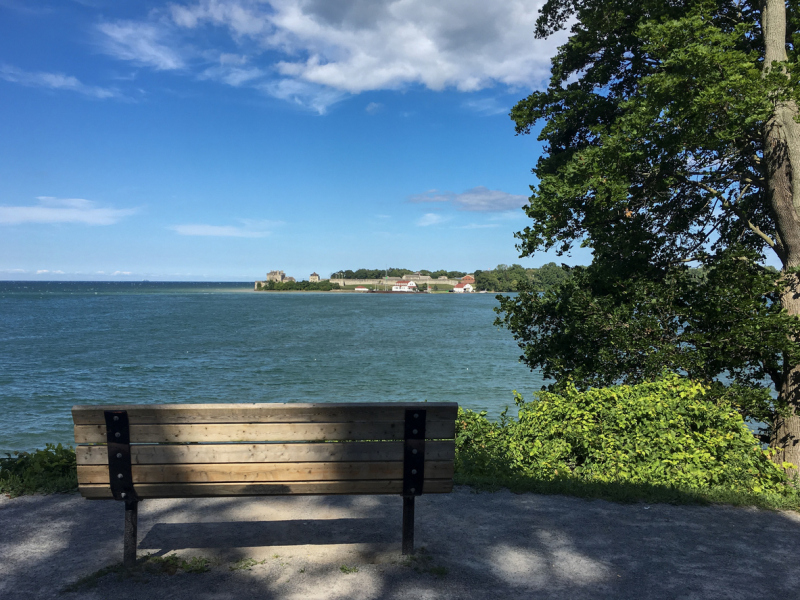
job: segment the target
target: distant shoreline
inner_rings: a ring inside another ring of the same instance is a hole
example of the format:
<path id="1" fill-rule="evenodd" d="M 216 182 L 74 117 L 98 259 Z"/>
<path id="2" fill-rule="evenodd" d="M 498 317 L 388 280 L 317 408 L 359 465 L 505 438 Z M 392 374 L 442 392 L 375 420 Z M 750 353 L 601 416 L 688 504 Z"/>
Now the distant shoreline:
<path id="1" fill-rule="evenodd" d="M 331 290 L 327 291 L 319 290 L 254 290 L 250 289 L 249 291 L 259 294 L 347 294 L 370 295 L 379 295 L 368 292 L 364 292 L 353 290 Z M 405 295 L 409 296 L 426 295 L 441 295 L 464 296 L 469 296 L 486 295 L 482 292 L 475 292 L 459 294 L 448 291 L 435 291 L 433 292 L 418 292 L 414 293 L 410 292 L 398 292 L 391 295 Z M 486 292 L 486 294 L 494 294 L 498 292 Z M 227 291 L 235 291 L 233 290 L 224 290 Z"/>
<path id="2" fill-rule="evenodd" d="M 293 293 L 302 294 L 329 294 L 356 293 L 363 294 L 363 292 L 355 292 L 355 290 L 262 290 L 253 290 L 252 287 L 249 291 L 259 294 L 289 294 Z"/>

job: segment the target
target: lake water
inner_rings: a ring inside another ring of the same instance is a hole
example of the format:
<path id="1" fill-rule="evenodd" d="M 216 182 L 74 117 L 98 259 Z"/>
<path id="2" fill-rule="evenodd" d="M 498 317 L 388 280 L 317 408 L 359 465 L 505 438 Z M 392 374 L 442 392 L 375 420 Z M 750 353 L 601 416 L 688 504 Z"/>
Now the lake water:
<path id="1" fill-rule="evenodd" d="M 494 417 L 513 400 L 511 392 L 516 389 L 528 397 L 542 386 L 542 378 L 517 361 L 520 353 L 509 332 L 493 325 L 497 303 L 493 295 L 420 294 L 412 296 L 340 293 L 255 293 L 251 284 L 0 282 L 0 453 L 42 447 L 47 442 L 72 443 L 71 406 L 75 404 L 242 402 L 455 401 L 467 408 L 488 411 Z"/>

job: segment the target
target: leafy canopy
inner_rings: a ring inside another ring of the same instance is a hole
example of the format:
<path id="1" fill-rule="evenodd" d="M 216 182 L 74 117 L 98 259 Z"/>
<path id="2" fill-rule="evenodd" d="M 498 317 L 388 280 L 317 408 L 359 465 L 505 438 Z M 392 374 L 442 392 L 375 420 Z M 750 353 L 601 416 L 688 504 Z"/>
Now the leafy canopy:
<path id="1" fill-rule="evenodd" d="M 789 61 L 764 75 L 760 4 L 727 0 L 548 0 L 537 24 L 537 35 L 546 36 L 573 21 L 570 38 L 554 57 L 549 87 L 519 102 L 510 113 L 519 134 L 529 133 L 543 121 L 539 135 L 545 150 L 533 171 L 538 179 L 526 211 L 532 222 L 517 235 L 522 256 L 553 248 L 564 253 L 577 244 L 593 249 L 592 265 L 575 269 L 561 287 L 542 295 L 525 288 L 517 297 L 501 299 L 500 322 L 508 326 L 523 349 L 522 361 L 558 380 L 570 378 L 578 388 L 622 382 L 634 383 L 657 377 L 665 367 L 708 382 L 723 374 L 737 386 L 739 408 L 747 416 L 767 418 L 775 408 L 762 390 L 766 376 L 780 389 L 786 367 L 800 363 L 800 346 L 794 341 L 800 326 L 781 306 L 782 272 L 764 267 L 768 254 L 785 262 L 786 252 L 768 196 L 764 170 L 764 129 L 777 101 L 797 96 L 796 76 L 787 83 L 786 72 L 795 73 L 799 2 L 788 2 Z"/>

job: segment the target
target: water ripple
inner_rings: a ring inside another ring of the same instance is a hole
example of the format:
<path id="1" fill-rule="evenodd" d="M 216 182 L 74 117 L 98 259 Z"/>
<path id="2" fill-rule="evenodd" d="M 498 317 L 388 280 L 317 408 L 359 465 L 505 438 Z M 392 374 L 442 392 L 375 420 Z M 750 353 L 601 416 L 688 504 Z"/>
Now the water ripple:
<path id="1" fill-rule="evenodd" d="M 207 284 L 192 289 L 189 284 L 139 284 L 131 288 L 72 283 L 56 290 L 4 282 L 0 286 L 0 398 L 0 452 L 37 447 L 51 441 L 70 443 L 72 436 L 70 409 L 73 404 L 92 404 L 283 401 L 288 402 L 396 401 L 407 400 L 451 401 L 495 416 L 512 401 L 512 388 L 527 393 L 540 388 L 543 380 L 518 362 L 519 351 L 508 332 L 493 327 L 495 300 L 490 294 L 456 298 L 453 294 L 418 297 L 357 295 L 224 293 Z"/>

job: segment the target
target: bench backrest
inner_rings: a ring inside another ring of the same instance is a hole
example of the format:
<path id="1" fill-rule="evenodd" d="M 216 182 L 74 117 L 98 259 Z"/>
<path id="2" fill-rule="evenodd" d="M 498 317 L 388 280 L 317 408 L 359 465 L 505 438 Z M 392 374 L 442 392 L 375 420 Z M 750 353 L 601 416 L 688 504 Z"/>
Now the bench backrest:
<path id="1" fill-rule="evenodd" d="M 73 406 L 79 489 L 84 498 L 112 499 L 105 411 L 124 410 L 127 415 L 133 485 L 139 498 L 309 494 L 403 494 L 404 458 L 409 447 L 405 411 L 424 411 L 424 480 L 423 493 L 445 493 L 452 490 L 457 403 L 358 403 L 302 404 L 255 403 L 247 404 L 212 404 Z"/>

